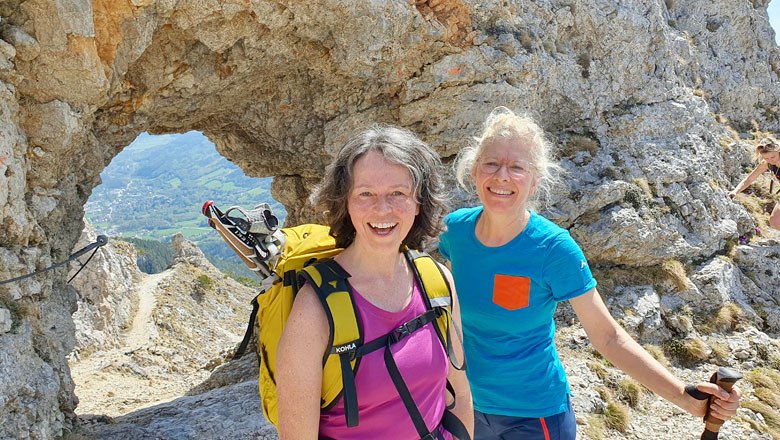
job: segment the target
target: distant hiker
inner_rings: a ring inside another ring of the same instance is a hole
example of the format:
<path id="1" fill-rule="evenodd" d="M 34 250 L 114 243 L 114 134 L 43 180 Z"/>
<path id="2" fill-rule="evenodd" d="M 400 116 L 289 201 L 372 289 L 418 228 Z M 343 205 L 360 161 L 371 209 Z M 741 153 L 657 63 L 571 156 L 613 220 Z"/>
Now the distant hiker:
<path id="1" fill-rule="evenodd" d="M 567 231 L 530 209 L 535 193 L 548 190 L 556 165 L 548 158 L 550 147 L 541 128 L 530 118 L 517 115 L 507 108 L 497 107 L 486 119 L 483 132 L 474 145 L 462 151 L 456 165 L 457 179 L 466 188 L 476 190 L 482 206 L 460 209 L 445 218 L 446 231 L 440 236 L 440 252 L 449 262 L 460 299 L 468 377 L 475 410 L 475 439 L 575 439 L 576 423 L 570 399 L 571 391 L 554 342 L 555 325 L 553 315 L 559 302 L 569 300 L 592 344 L 605 358 L 651 390 L 697 417 L 705 414 L 706 400 L 697 400 L 686 392 L 686 386 L 650 355 L 615 322 L 596 290 L 596 284 L 582 251 Z M 730 395 L 712 383 L 700 383 L 695 387 L 704 392 L 717 396 L 710 408 L 719 419 L 727 419 L 735 416 L 741 392 L 735 387 Z"/>
<path id="2" fill-rule="evenodd" d="M 773 178 L 778 180 L 780 184 L 780 143 L 775 139 L 771 137 L 762 138 L 756 145 L 755 150 L 755 158 L 759 163 L 750 174 L 741 181 L 728 195 L 732 198 L 747 188 L 762 174 L 768 170 L 773 174 Z M 780 229 L 780 202 L 775 204 L 769 219 L 769 225 L 775 229 Z"/>
<path id="3" fill-rule="evenodd" d="M 362 322 L 365 342 L 388 334 L 389 351 L 384 346 L 363 356 L 354 379 L 359 412 L 359 425 L 348 426 L 343 397 L 321 412 L 321 393 L 323 357 L 328 346 L 329 324 L 321 301 L 310 284 L 304 285 L 297 295 L 279 345 L 277 370 L 280 439 L 326 438 L 341 439 L 449 439 L 453 436 L 442 427 L 447 401 L 446 380 L 451 380 L 456 396 L 455 414 L 471 430 L 472 405 L 465 374 L 448 365 L 448 357 L 433 324 L 429 322 L 414 332 L 412 319 L 427 311 L 420 284 L 415 281 L 415 269 L 405 257 L 404 248 L 420 249 L 423 243 L 441 231 L 441 220 L 446 212 L 439 170 L 441 164 L 438 154 L 409 131 L 387 126 L 373 126 L 348 140 L 325 171 L 325 175 L 314 196 L 315 204 L 324 210 L 337 246 L 345 249 L 333 259 L 348 274 L 355 307 Z M 396 381 L 400 373 L 420 417 L 415 424 L 407 399 L 402 399 Z M 445 274 L 449 284 L 453 285 L 449 271 L 431 260 Z M 396 364 L 398 369 L 392 372 L 388 362 Z M 454 321 L 459 327 L 459 316 L 454 312 Z M 333 347 L 337 351 L 353 347 Z"/>

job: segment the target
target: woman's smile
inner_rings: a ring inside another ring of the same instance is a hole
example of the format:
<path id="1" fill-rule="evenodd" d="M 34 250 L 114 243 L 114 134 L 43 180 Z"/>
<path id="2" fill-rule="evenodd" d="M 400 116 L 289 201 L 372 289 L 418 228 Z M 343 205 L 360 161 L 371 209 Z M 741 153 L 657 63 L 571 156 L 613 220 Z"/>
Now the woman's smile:
<path id="1" fill-rule="evenodd" d="M 397 252 L 399 247 L 413 226 L 414 220 L 419 211 L 419 204 L 415 201 L 413 184 L 409 170 L 403 166 L 390 162 L 379 152 L 369 151 L 355 162 L 352 187 L 348 201 L 348 211 L 356 231 L 356 242 L 363 244 L 372 243 L 379 248 Z"/>

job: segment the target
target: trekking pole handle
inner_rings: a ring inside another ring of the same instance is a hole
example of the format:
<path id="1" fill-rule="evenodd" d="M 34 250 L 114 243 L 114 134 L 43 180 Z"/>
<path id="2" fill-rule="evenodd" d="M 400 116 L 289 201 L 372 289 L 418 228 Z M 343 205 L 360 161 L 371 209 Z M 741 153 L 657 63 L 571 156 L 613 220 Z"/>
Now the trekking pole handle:
<path id="1" fill-rule="evenodd" d="M 726 367 L 720 367 L 717 372 L 712 375 L 709 382 L 715 383 L 720 387 L 730 393 L 733 386 L 742 376 L 737 370 Z M 716 440 L 721 426 L 724 422 L 724 420 L 714 417 L 710 413 L 710 407 L 715 395 L 710 395 L 707 402 L 706 412 L 704 417 L 705 425 L 705 429 L 701 436 L 701 440 Z"/>

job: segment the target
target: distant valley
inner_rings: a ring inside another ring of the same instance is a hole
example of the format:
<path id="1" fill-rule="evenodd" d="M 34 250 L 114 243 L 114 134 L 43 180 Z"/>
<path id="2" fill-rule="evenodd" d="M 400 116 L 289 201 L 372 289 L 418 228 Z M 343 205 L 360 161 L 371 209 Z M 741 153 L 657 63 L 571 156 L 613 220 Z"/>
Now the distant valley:
<path id="1" fill-rule="evenodd" d="M 183 134 L 163 135 L 142 134 L 119 154 L 101 174 L 102 184 L 95 188 L 85 208 L 87 219 L 99 233 L 126 238 L 133 242 L 139 250 L 139 266 L 146 272 L 156 272 L 165 268 L 169 246 L 158 246 L 154 242 L 168 243 L 174 234 L 181 233 L 198 245 L 214 265 L 238 278 L 247 277 L 251 280 L 253 276 L 234 255 L 232 251 L 207 224 L 206 219 L 201 213 L 201 207 L 206 200 L 213 200 L 218 207 L 225 209 L 236 204 L 249 209 L 262 202 L 269 203 L 281 222 L 287 214 L 281 204 L 272 199 L 270 190 L 271 178 L 253 178 L 245 176 L 242 170 L 219 154 L 214 145 L 201 133 L 192 131 Z"/>

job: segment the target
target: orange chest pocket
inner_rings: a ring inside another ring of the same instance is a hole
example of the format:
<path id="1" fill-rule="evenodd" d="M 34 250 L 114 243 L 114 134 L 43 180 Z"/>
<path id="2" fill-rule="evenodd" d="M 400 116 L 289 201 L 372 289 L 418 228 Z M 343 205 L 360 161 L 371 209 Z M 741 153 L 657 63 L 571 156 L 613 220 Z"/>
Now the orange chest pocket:
<path id="1" fill-rule="evenodd" d="M 493 299 L 494 303 L 508 310 L 515 310 L 527 307 L 529 305 L 530 287 L 530 278 L 526 277 L 505 275 L 501 274 L 496 274 L 494 278 Z"/>

